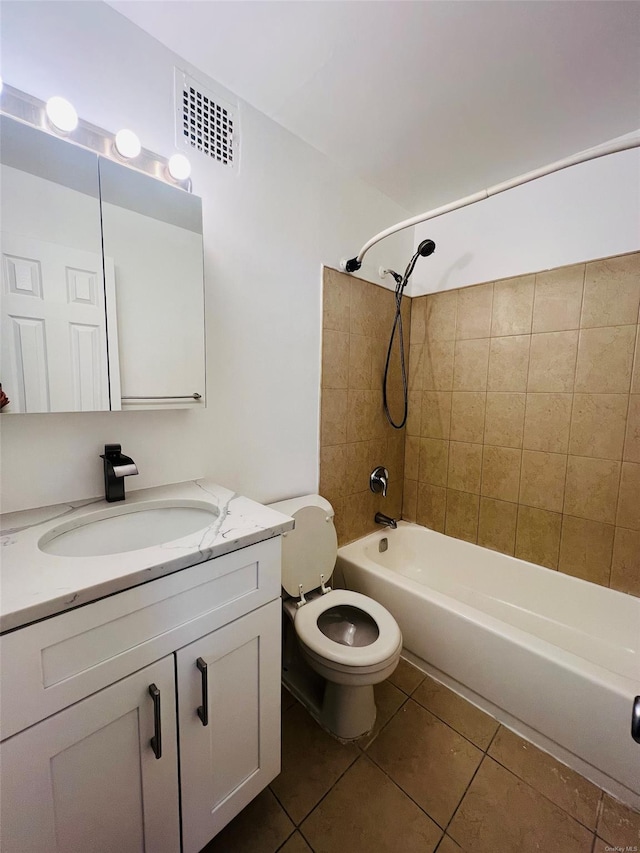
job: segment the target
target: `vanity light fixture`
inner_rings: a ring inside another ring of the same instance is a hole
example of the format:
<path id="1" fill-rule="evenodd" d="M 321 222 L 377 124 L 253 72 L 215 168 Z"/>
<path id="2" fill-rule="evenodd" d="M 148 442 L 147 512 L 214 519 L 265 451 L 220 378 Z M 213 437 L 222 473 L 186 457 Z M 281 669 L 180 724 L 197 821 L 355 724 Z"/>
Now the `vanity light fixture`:
<path id="1" fill-rule="evenodd" d="M 76 129 L 78 125 L 78 115 L 71 103 L 62 97 L 58 96 L 54 96 L 47 101 L 46 106 L 46 115 L 54 129 L 63 133 L 69 133 Z"/>
<path id="2" fill-rule="evenodd" d="M 190 164 L 184 155 L 175 155 L 170 160 L 143 147 L 137 135 L 129 129 L 122 129 L 116 134 L 80 118 L 70 102 L 59 96 L 52 97 L 46 102 L 5 83 L 0 76 L 0 90 L 1 96 L 0 113 L 30 125 L 48 133 L 67 138 L 67 142 L 95 152 L 101 156 L 124 163 L 129 167 L 170 184 L 178 186 L 188 192 L 192 191 L 190 176 Z"/>
<path id="3" fill-rule="evenodd" d="M 128 129 L 122 129 L 116 133 L 114 142 L 117 153 L 125 159 L 134 159 L 141 153 L 141 145 L 140 141 L 135 133 Z"/>
<path id="4" fill-rule="evenodd" d="M 170 157 L 168 164 L 168 171 L 171 177 L 175 180 L 182 181 L 190 177 L 191 170 L 191 166 L 188 159 L 183 154 L 175 154 Z"/>

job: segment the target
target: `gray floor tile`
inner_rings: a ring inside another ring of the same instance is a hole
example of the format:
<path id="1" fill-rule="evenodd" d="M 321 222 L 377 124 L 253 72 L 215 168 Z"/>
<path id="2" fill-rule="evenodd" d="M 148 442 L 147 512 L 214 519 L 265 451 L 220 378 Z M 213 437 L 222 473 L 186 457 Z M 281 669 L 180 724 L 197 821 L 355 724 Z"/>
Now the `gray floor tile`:
<path id="1" fill-rule="evenodd" d="M 388 679 L 391 683 L 408 695 L 412 693 L 424 679 L 425 675 L 413 665 L 403 658 L 400 658 L 398 665 L 396 669 Z"/>
<path id="2" fill-rule="evenodd" d="M 375 725 L 371 734 L 364 738 L 359 739 L 357 743 L 361 748 L 366 750 L 378 735 L 383 727 L 388 723 L 407 698 L 406 694 L 401 691 L 387 680 L 374 686 L 375 699 L 377 710 Z"/>
<path id="3" fill-rule="evenodd" d="M 276 851 L 293 831 L 295 827 L 268 787 L 250 803 L 200 852 L 202 853 L 272 853 Z"/>
<path id="4" fill-rule="evenodd" d="M 292 820 L 298 825 L 360 754 L 359 750 L 354 744 L 343 745 L 321 729 L 302 706 L 297 702 L 282 715 L 282 772 L 271 784 L 271 788 Z"/>
<path id="5" fill-rule="evenodd" d="M 435 680 L 427 676 L 414 692 L 411 697 L 461 734 L 481 749 L 486 750 L 499 727 L 498 721 L 482 711 L 463 698 Z"/>
<path id="6" fill-rule="evenodd" d="M 447 825 L 483 757 L 483 753 L 467 740 L 410 698 L 401 708 L 366 752 L 377 764 L 443 828 Z"/>
<path id="7" fill-rule="evenodd" d="M 589 830 L 533 788 L 525 783 L 489 757 L 485 757 L 450 825 L 446 831 L 467 853 L 493 853 L 497 850 L 514 851 L 521 853 L 539 853 L 543 851 L 561 851 L 565 853 L 591 853 L 594 836 Z"/>
<path id="8" fill-rule="evenodd" d="M 364 755 L 348 771 L 302 825 L 301 830 L 316 853 L 399 853 L 430 853 L 434 851 L 442 833 L 441 829 L 377 767 Z"/>

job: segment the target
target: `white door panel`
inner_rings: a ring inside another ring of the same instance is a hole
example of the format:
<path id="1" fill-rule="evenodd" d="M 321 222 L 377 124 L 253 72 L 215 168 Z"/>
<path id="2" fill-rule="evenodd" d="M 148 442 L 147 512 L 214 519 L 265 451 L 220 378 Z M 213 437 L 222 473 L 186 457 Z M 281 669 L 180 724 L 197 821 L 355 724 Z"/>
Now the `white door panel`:
<path id="1" fill-rule="evenodd" d="M 109 410 L 109 388 L 104 281 L 101 255 L 13 234 L 2 232 L 2 346 L 1 357 L 3 389 L 11 401 L 9 412 Z"/>

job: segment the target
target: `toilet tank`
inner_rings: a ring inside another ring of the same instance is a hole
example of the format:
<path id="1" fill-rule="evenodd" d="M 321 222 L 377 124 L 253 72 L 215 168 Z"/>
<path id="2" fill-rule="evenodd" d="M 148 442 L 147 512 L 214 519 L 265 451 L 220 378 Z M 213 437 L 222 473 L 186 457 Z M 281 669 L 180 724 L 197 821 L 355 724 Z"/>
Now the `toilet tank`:
<path id="1" fill-rule="evenodd" d="M 271 504 L 270 507 L 295 519 L 295 529 L 286 533 L 282 536 L 282 586 L 290 596 L 300 596 L 300 584 L 305 594 L 320 587 L 321 582 L 320 575 L 324 575 L 324 582 L 328 583 L 335 566 L 337 554 L 337 534 L 333 523 L 334 511 L 330 503 L 320 495 L 307 495 Z"/>

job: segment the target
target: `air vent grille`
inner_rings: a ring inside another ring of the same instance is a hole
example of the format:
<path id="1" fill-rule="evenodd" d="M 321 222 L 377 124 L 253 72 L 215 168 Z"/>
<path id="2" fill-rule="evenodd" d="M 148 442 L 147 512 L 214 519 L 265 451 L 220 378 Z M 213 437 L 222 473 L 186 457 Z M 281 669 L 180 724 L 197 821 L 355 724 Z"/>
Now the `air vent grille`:
<path id="1" fill-rule="evenodd" d="M 183 147 L 195 149 L 212 158 L 223 166 L 235 167 L 237 158 L 237 123 L 236 108 L 203 87 L 196 81 L 176 69 L 176 140 Z"/>

